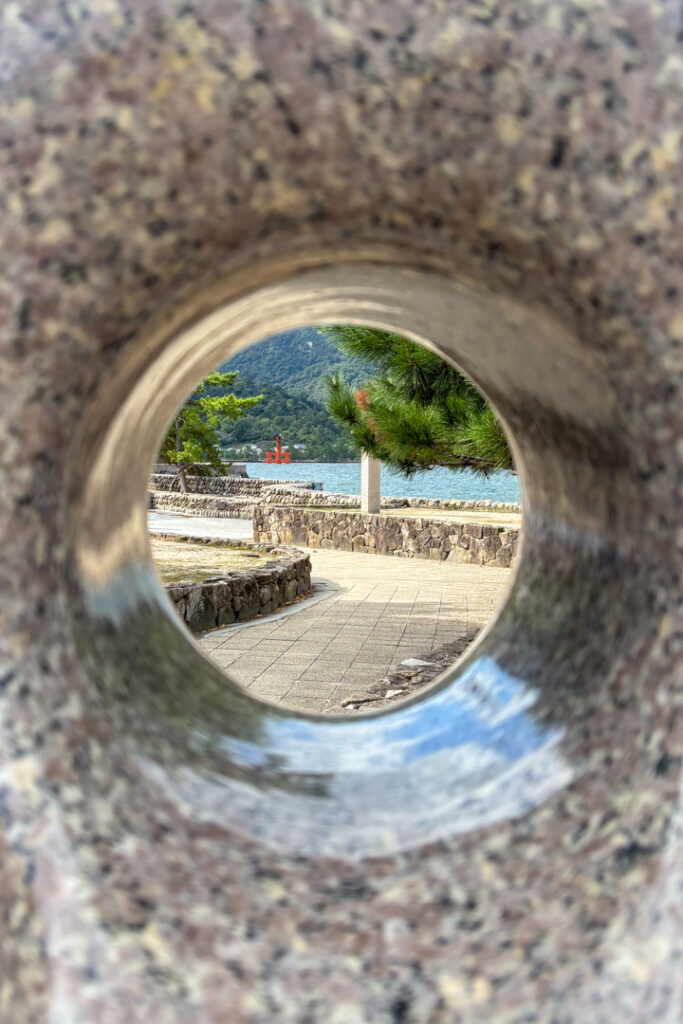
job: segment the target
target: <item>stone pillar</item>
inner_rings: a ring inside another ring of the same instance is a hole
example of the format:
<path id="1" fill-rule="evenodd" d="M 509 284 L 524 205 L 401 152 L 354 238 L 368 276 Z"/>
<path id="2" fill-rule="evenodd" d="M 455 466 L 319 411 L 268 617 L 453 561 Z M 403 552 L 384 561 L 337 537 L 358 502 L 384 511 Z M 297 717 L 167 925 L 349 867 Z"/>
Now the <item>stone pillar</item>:
<path id="1" fill-rule="evenodd" d="M 361 457 L 361 511 L 367 513 L 379 513 L 381 496 L 380 475 L 381 465 L 379 461 L 363 453 Z"/>

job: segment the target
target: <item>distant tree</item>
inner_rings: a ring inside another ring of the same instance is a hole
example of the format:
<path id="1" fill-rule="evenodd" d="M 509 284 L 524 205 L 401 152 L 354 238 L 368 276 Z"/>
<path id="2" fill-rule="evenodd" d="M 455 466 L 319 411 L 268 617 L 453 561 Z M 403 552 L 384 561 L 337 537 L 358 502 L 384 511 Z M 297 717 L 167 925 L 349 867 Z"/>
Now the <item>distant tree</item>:
<path id="1" fill-rule="evenodd" d="M 217 389 L 226 389 L 232 387 L 238 375 L 237 371 L 224 373 L 214 372 L 203 381 L 177 413 L 170 425 L 161 447 L 159 455 L 162 461 L 176 466 L 182 491 L 187 491 L 186 474 L 207 475 L 212 468 L 220 472 L 223 468 L 218 430 L 225 420 L 236 420 L 246 415 L 246 411 L 261 401 L 262 396 L 237 397 L 233 394 L 210 394 Z"/>
<path id="2" fill-rule="evenodd" d="M 493 410 L 470 380 L 442 359 L 421 345 L 399 335 L 371 328 L 348 326 L 335 326 L 323 330 L 347 355 L 363 359 L 374 367 L 376 374 L 362 388 L 352 391 L 340 375 L 327 376 L 328 410 L 337 421 L 347 427 L 356 445 L 363 451 L 409 476 L 418 471 L 440 466 L 456 469 L 467 467 L 484 474 L 498 468 L 513 469 L 511 453 L 500 423 Z"/>

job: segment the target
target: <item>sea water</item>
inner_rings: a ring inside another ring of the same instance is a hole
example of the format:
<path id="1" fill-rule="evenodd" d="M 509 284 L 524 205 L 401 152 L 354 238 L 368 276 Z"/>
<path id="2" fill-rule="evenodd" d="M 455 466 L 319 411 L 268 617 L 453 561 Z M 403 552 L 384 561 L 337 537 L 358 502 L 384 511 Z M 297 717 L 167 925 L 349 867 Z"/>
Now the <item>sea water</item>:
<path id="1" fill-rule="evenodd" d="M 443 498 L 470 500 L 485 500 L 517 502 L 521 499 L 517 475 L 508 471 L 497 471 L 485 477 L 469 469 L 453 470 L 438 468 L 416 474 L 409 479 L 383 466 L 381 470 L 381 493 L 388 496 Z M 249 476 L 267 479 L 316 481 L 322 483 L 322 490 L 345 494 L 360 495 L 360 463 L 339 463 L 293 462 L 288 465 L 280 465 L 249 462 L 245 464 Z"/>

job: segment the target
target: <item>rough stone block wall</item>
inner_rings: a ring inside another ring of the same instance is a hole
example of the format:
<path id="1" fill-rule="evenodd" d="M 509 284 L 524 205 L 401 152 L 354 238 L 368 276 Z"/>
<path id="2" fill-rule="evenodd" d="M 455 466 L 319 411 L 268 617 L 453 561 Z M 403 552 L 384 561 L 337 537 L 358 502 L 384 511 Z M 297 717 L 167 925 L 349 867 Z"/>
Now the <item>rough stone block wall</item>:
<path id="1" fill-rule="evenodd" d="M 253 498 L 236 496 L 232 497 L 228 496 L 224 497 L 217 495 L 186 493 L 176 493 L 168 491 L 150 491 L 149 496 L 149 509 L 160 511 L 181 512 L 199 516 L 226 518 L 252 519 L 256 506 Z"/>
<path id="2" fill-rule="evenodd" d="M 233 462 L 224 464 L 225 475 L 235 478 L 244 478 L 247 476 L 246 469 L 246 464 L 243 462 Z M 152 468 L 152 474 L 168 476 L 176 476 L 177 472 L 177 465 L 162 463 L 155 463 Z M 196 466 L 203 466 L 210 476 L 220 476 L 211 464 L 207 463 L 200 463 Z"/>
<path id="3" fill-rule="evenodd" d="M 471 500 L 457 499 L 434 499 L 418 497 L 404 499 L 407 506 L 413 508 L 427 508 L 455 510 L 477 510 L 511 512 L 521 512 L 521 504 L 517 502 L 505 502 L 486 499 Z"/>
<path id="4" fill-rule="evenodd" d="M 254 540 L 276 543 L 297 543 L 316 548 L 375 553 L 400 557 L 427 558 L 440 561 L 446 560 L 508 568 L 514 564 L 518 549 L 520 529 L 475 523 L 453 523 L 424 518 L 404 518 L 356 513 L 352 511 L 314 509 L 295 507 L 257 505 L 254 511 Z"/>
<path id="5" fill-rule="evenodd" d="M 300 491 L 313 489 L 317 485 L 312 481 L 272 481 L 259 478 L 232 476 L 189 476 L 185 479 L 189 493 L 231 495 L 259 495 L 266 489 L 270 490 L 273 486 L 282 486 L 288 490 Z M 179 480 L 174 472 L 156 472 L 150 475 L 150 490 L 178 493 L 181 492 Z"/>
<path id="6" fill-rule="evenodd" d="M 182 582 L 168 585 L 166 589 L 180 616 L 191 631 L 196 633 L 237 622 L 246 622 L 258 616 L 272 612 L 306 594 L 311 588 L 311 565 L 309 557 L 302 552 L 290 549 L 280 557 L 254 569 L 231 572 L 219 577 L 211 577 L 199 583 Z"/>
<path id="7" fill-rule="evenodd" d="M 265 488 L 262 492 L 262 498 L 267 502 L 276 502 L 283 505 L 298 505 L 314 507 L 352 509 L 360 509 L 360 496 L 317 490 L 305 490 L 293 488 L 288 485 L 278 485 Z M 409 499 L 398 497 L 387 497 L 382 500 L 382 506 L 390 508 L 407 507 Z"/>
<path id="8" fill-rule="evenodd" d="M 356 510 L 360 510 L 360 496 L 356 494 L 344 494 L 319 490 L 305 490 L 287 485 L 272 485 L 262 488 L 261 497 L 267 501 L 277 501 L 277 505 L 298 505 L 312 507 Z M 381 509 L 416 508 L 458 510 L 476 510 L 510 512 L 519 512 L 521 507 L 519 502 L 501 502 L 489 500 L 437 499 L 418 497 L 384 496 L 381 500 Z"/>
<path id="9" fill-rule="evenodd" d="M 271 485 L 262 488 L 261 495 L 266 501 L 277 501 L 277 505 L 303 505 L 311 507 L 360 509 L 360 496 L 355 494 L 343 494 L 318 490 L 305 490 L 287 485 Z M 518 502 L 499 502 L 491 500 L 436 499 L 393 496 L 386 496 L 381 499 L 381 509 L 414 508 L 461 510 L 479 510 L 513 512 L 519 512 L 521 507 Z"/>

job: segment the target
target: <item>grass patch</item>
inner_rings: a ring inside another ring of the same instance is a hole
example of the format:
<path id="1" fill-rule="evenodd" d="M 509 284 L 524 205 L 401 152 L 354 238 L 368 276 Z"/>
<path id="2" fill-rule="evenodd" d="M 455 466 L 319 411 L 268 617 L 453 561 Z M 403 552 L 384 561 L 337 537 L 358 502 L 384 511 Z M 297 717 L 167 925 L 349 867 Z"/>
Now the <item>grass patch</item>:
<path id="1" fill-rule="evenodd" d="M 175 541 L 157 538 L 152 536 L 150 540 L 155 566 L 163 583 L 192 582 L 200 582 L 208 577 L 217 576 L 229 571 L 255 569 L 274 557 L 257 552 L 248 548 L 216 546 L 185 541 Z"/>

